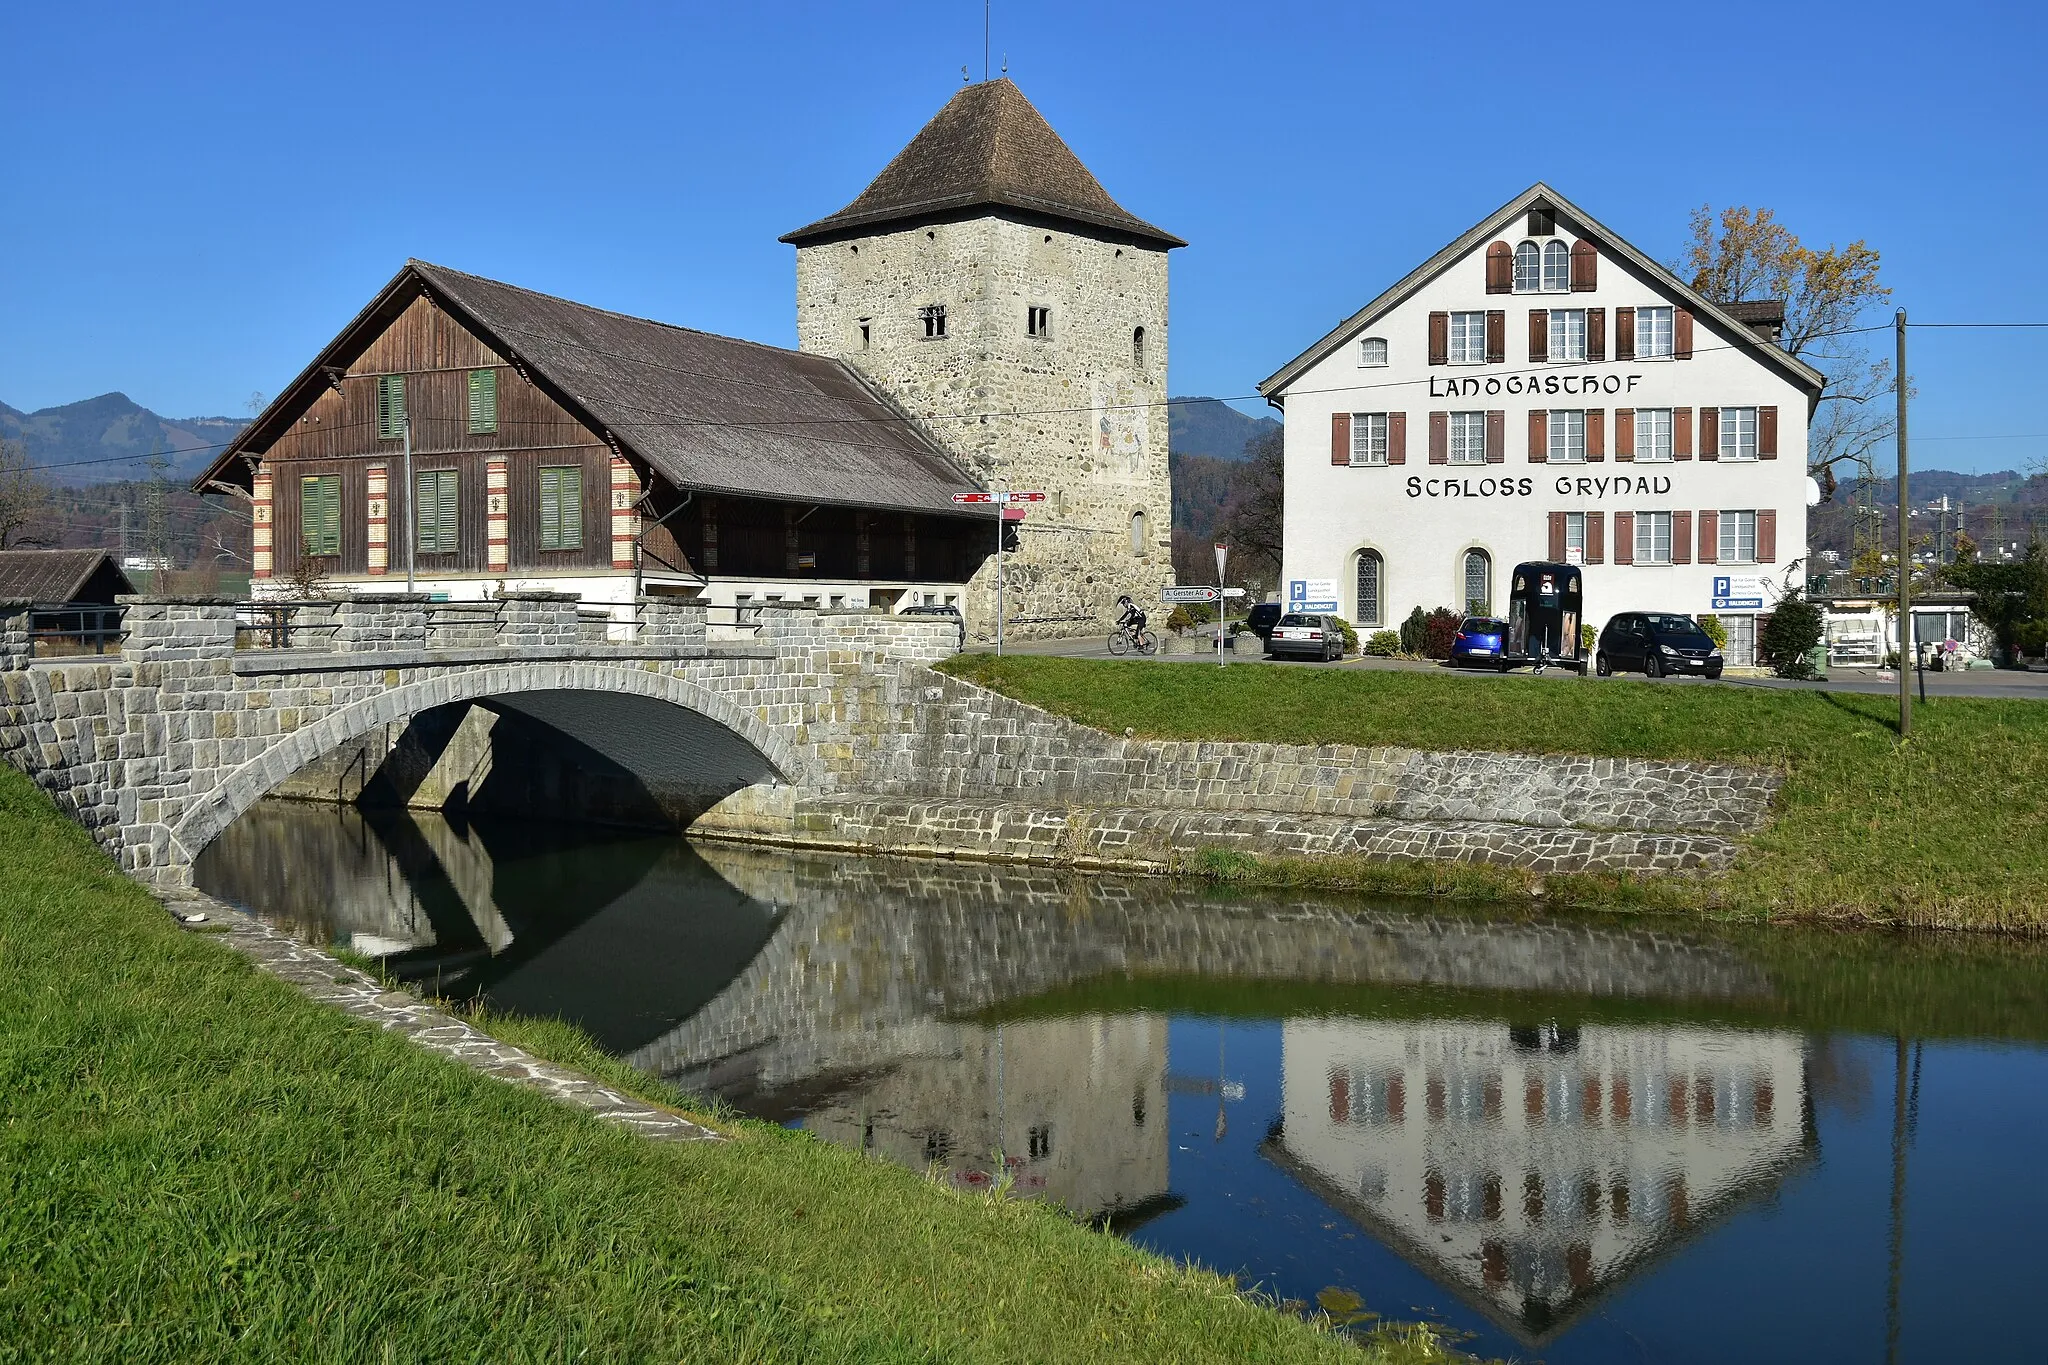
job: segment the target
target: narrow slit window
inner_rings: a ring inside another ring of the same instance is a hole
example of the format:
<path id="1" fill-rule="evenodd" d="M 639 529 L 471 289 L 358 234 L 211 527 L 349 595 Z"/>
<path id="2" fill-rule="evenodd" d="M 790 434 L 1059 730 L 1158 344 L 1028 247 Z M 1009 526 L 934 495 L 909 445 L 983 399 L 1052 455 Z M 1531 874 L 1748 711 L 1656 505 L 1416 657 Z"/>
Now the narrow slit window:
<path id="1" fill-rule="evenodd" d="M 544 466 L 539 470 L 540 546 L 542 550 L 579 550 L 583 543 L 582 469 L 577 466 Z"/>
<path id="2" fill-rule="evenodd" d="M 451 554 L 457 551 L 459 543 L 459 478 L 456 470 L 445 469 L 419 472 L 416 479 L 416 548 L 421 554 Z"/>
<path id="3" fill-rule="evenodd" d="M 1134 366 L 1141 369 L 1146 365 L 1146 330 L 1142 325 L 1133 329 L 1132 340 L 1132 349 Z"/>

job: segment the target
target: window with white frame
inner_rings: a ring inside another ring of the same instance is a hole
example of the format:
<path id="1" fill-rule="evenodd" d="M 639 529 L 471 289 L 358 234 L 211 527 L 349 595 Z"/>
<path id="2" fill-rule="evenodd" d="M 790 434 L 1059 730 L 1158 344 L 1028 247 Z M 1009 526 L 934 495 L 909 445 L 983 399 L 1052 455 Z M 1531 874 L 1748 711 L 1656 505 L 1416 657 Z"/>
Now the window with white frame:
<path id="1" fill-rule="evenodd" d="M 1582 309 L 1554 309 L 1549 312 L 1548 360 L 1553 361 L 1583 361 L 1586 357 L 1586 311 Z"/>
<path id="2" fill-rule="evenodd" d="M 1517 293 L 1538 292 L 1542 289 L 1541 249 L 1536 242 L 1525 240 L 1515 249 L 1513 288 Z"/>
<path id="3" fill-rule="evenodd" d="M 1448 459 L 1451 464 L 1477 465 L 1486 463 L 1486 414 L 1482 411 L 1468 412 L 1453 412 L 1449 414 L 1449 440 Z"/>
<path id="4" fill-rule="evenodd" d="M 1568 292 L 1570 287 L 1570 248 L 1561 240 L 1552 240 L 1545 244 L 1543 250 L 1543 292 Z"/>
<path id="5" fill-rule="evenodd" d="M 1754 563 L 1757 555 L 1757 514 L 1754 510 L 1732 511 L 1724 510 L 1718 514 L 1718 560 L 1723 563 Z"/>
<path id="6" fill-rule="evenodd" d="M 1580 564 L 1586 563 L 1587 537 L 1587 515 L 1583 512 L 1570 512 L 1565 514 L 1565 558 L 1567 563 Z"/>
<path id="7" fill-rule="evenodd" d="M 1582 410 L 1551 410 L 1548 414 L 1548 460 L 1553 463 L 1583 463 L 1586 456 L 1586 413 Z"/>
<path id="8" fill-rule="evenodd" d="M 1388 457 L 1388 413 L 1352 413 L 1350 423 L 1351 439 L 1350 460 L 1351 465 L 1385 465 Z"/>
<path id="9" fill-rule="evenodd" d="M 1673 308 L 1669 306 L 1638 307 L 1635 314 L 1635 355 L 1637 359 L 1670 358 L 1673 353 Z"/>
<path id="10" fill-rule="evenodd" d="M 1634 518 L 1634 563 L 1639 564 L 1667 564 L 1671 562 L 1672 546 L 1672 514 L 1668 512 L 1637 512 Z"/>
<path id="11" fill-rule="evenodd" d="M 1636 409 L 1634 416 L 1634 459 L 1639 462 L 1667 462 L 1673 459 L 1673 410 L 1666 408 Z"/>
<path id="12" fill-rule="evenodd" d="M 1754 407 L 1724 407 L 1719 410 L 1719 458 L 1723 460 L 1753 460 L 1757 458 L 1758 448 L 1757 432 L 1758 409 Z"/>
<path id="13" fill-rule="evenodd" d="M 1449 321 L 1449 362 L 1455 364 L 1476 364 L 1485 362 L 1485 343 L 1486 315 L 1484 311 L 1452 312 Z"/>
<path id="14" fill-rule="evenodd" d="M 1360 367 L 1385 367 L 1389 362 L 1387 341 L 1383 338 L 1364 338 L 1359 342 L 1358 363 Z"/>

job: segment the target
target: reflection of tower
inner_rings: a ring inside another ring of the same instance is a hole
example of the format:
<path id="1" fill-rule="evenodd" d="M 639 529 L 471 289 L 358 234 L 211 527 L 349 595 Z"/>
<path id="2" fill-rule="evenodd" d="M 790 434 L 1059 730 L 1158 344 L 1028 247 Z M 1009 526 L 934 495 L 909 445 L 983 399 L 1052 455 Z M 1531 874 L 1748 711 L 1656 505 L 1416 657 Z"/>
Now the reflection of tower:
<path id="1" fill-rule="evenodd" d="M 1020 1194 L 1051 1199 L 1080 1214 L 1097 1215 L 1139 1209 L 1167 1193 L 1168 1164 L 1166 1113 L 1162 1098 L 1167 1032 L 1164 1019 L 1146 1013 L 1010 1023 L 995 1027 L 937 1023 L 914 1030 L 918 1048 L 859 1075 L 824 1081 L 839 1090 L 831 1101 L 810 1106 L 804 1126 L 834 1141 L 871 1150 L 911 1167 L 939 1166 L 961 1188 L 985 1188 L 994 1180 L 999 1152 Z"/>
<path id="2" fill-rule="evenodd" d="M 1774 1188 L 1790 1167 L 1809 1158 L 1814 1140 L 1807 1104 L 1804 1039 L 1796 1035 L 1701 1029 L 1507 1027 L 1493 1022 L 1299 1020 L 1285 1025 L 1283 1051 L 1284 1129 L 1265 1149 L 1275 1161 L 1417 1265 L 1532 1344 L 1550 1336 L 1596 1296 L 1742 1199 Z"/>

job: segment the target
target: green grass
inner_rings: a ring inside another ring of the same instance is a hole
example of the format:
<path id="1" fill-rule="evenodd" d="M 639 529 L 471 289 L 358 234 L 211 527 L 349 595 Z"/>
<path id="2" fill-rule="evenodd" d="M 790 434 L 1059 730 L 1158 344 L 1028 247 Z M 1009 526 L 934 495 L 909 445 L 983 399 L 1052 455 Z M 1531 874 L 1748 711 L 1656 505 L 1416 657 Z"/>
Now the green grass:
<path id="1" fill-rule="evenodd" d="M 1427 1360 L 1445 1357 L 1411 1332 L 1389 1331 L 1366 1356 L 1320 1329 L 1246 1299 L 1219 1277 L 1177 1267 L 1035 1204 L 953 1193 L 908 1171 L 768 1125 L 734 1122 L 732 1142 L 661 1146 L 472 1071 L 310 1001 L 208 936 L 183 932 L 14 771 L 0 772 L 0 1361 L 559 1361 Z M 639 1085 L 563 1024 L 508 1026 L 521 1040 Z"/>
<path id="2" fill-rule="evenodd" d="M 1543 889 L 1552 901 L 1755 917 L 1793 917 L 2034 932 L 2048 929 L 2048 908 L 2038 891 L 2048 880 L 2048 705 L 2027 701 L 1945 699 L 1916 708 L 1911 742 L 1900 744 L 1892 698 L 1796 690 L 1462 678 L 1430 673 L 1242 667 L 1222 670 L 1148 663 L 966 655 L 944 664 L 948 672 L 1101 729 L 1167 739 L 1226 739 L 1719 760 L 1774 766 L 1788 774 L 1771 824 L 1750 840 L 1736 870 L 1713 878 L 1546 877 Z M 1344 862 L 1294 863 L 1261 860 L 1258 867 L 1189 868 L 1216 876 L 1442 894 L 1526 895 L 1533 878 L 1491 869 Z"/>

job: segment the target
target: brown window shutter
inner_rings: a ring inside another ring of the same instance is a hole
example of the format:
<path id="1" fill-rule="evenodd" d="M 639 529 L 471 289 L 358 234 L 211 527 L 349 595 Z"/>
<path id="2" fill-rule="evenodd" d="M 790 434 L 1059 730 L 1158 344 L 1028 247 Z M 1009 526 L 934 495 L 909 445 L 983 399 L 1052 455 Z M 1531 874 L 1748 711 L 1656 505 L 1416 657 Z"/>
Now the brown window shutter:
<path id="1" fill-rule="evenodd" d="M 1513 271 L 1513 250 L 1506 241 L 1494 241 L 1486 250 L 1486 292 L 1490 294 L 1508 293 L 1512 291 Z"/>
<path id="2" fill-rule="evenodd" d="M 1615 410 L 1614 457 L 1617 462 L 1633 462 L 1634 438 L 1634 410 L 1625 408 Z"/>
<path id="3" fill-rule="evenodd" d="M 1778 411 L 1777 406 L 1764 406 L 1759 409 L 1758 426 L 1758 459 L 1777 459 Z"/>
<path id="4" fill-rule="evenodd" d="M 1635 309 L 1631 307 L 1616 307 L 1615 312 L 1615 347 L 1614 356 L 1617 361 L 1631 360 L 1635 359 Z"/>
<path id="5" fill-rule="evenodd" d="M 1505 458 L 1504 445 L 1505 412 L 1501 410 L 1488 410 L 1486 418 L 1485 456 L 1488 464 L 1503 463 Z"/>
<path id="6" fill-rule="evenodd" d="M 1547 410 L 1532 410 L 1528 412 L 1527 430 L 1528 440 L 1527 457 L 1529 463 L 1547 463 Z"/>
<path id="7" fill-rule="evenodd" d="M 1702 407 L 1699 411 L 1699 458 L 1704 461 L 1718 461 L 1718 421 L 1719 409 L 1714 407 Z"/>
<path id="8" fill-rule="evenodd" d="M 1448 464 L 1448 413 L 1443 411 L 1432 411 L 1429 416 L 1428 453 L 1427 458 L 1429 464 L 1436 465 Z"/>
<path id="9" fill-rule="evenodd" d="M 1674 409 L 1673 420 L 1673 459 L 1687 462 L 1693 458 L 1693 428 L 1692 423 L 1693 409 L 1687 407 Z"/>
<path id="10" fill-rule="evenodd" d="M 1489 310 L 1486 315 L 1486 364 L 1505 362 L 1506 339 L 1506 313 L 1500 310 Z"/>
<path id="11" fill-rule="evenodd" d="M 1693 316 L 1689 310 L 1678 308 L 1674 310 L 1673 357 L 1679 360 L 1689 360 L 1693 358 Z"/>
<path id="12" fill-rule="evenodd" d="M 1591 292 L 1597 288 L 1597 270 L 1598 250 L 1590 240 L 1581 239 L 1573 243 L 1570 256 L 1571 291 L 1576 292 Z"/>
<path id="13" fill-rule="evenodd" d="M 1344 412 L 1332 414 L 1332 426 L 1330 458 L 1332 466 L 1348 466 L 1350 462 L 1350 440 L 1351 414 Z"/>
<path id="14" fill-rule="evenodd" d="M 1604 544 L 1605 516 L 1603 512 L 1594 511 L 1586 513 L 1586 542 L 1585 555 L 1587 564 L 1598 564 L 1604 561 Z"/>
<path id="15" fill-rule="evenodd" d="M 1529 315 L 1528 346 L 1529 350 L 1528 357 L 1531 362 L 1547 362 L 1548 310 L 1542 309 L 1531 309 Z"/>
<path id="16" fill-rule="evenodd" d="M 1550 512 L 1548 516 L 1548 558 L 1553 562 L 1562 562 L 1566 554 L 1566 514 L 1562 512 Z"/>
<path id="17" fill-rule="evenodd" d="M 1618 565 L 1633 565 L 1633 528 L 1634 514 L 1630 512 L 1616 512 L 1614 520 L 1613 562 Z"/>
<path id="18" fill-rule="evenodd" d="M 1387 461 L 1389 465 L 1405 465 L 1406 423 L 1405 412 L 1390 412 L 1388 416 L 1388 440 Z"/>
<path id="19" fill-rule="evenodd" d="M 1672 512 L 1672 537 L 1671 562 L 1675 564 L 1687 564 L 1691 562 L 1692 512 L 1688 510 L 1680 510 Z"/>
<path id="20" fill-rule="evenodd" d="M 1428 318 L 1428 364 L 1433 366 L 1448 364 L 1448 311 L 1432 311 Z"/>
<path id="21" fill-rule="evenodd" d="M 1718 563 L 1718 510 L 1702 510 L 1699 514 L 1699 531 L 1698 562 L 1702 564 Z"/>
<path id="22" fill-rule="evenodd" d="M 1593 409 L 1587 411 L 1585 417 L 1586 449 L 1585 455 L 1588 462 L 1604 461 L 1606 457 L 1605 424 L 1605 410 Z"/>
<path id="23" fill-rule="evenodd" d="M 1757 561 L 1761 563 L 1775 563 L 1776 553 L 1776 511 L 1772 509 L 1762 509 L 1757 512 Z"/>
<path id="24" fill-rule="evenodd" d="M 1606 310 L 1602 308 L 1587 309 L 1586 340 L 1586 359 L 1591 362 L 1604 362 L 1606 358 Z"/>

